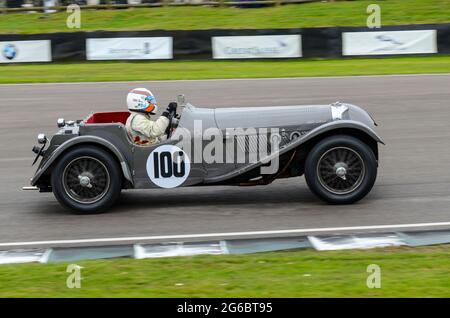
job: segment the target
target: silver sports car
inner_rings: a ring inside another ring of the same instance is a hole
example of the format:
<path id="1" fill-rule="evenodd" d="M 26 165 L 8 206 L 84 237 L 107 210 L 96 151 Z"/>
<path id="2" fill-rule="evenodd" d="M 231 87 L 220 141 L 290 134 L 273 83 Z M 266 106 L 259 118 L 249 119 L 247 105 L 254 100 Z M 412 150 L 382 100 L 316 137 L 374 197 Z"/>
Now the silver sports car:
<path id="1" fill-rule="evenodd" d="M 270 184 L 277 179 L 304 176 L 311 191 L 321 199 L 332 204 L 349 204 L 362 199 L 372 188 L 376 179 L 378 163 L 378 143 L 384 143 L 374 130 L 377 125 L 367 112 L 356 106 L 339 102 L 329 105 L 223 108 L 217 109 L 197 108 L 185 102 L 182 94 L 178 99 L 178 110 L 170 114 L 170 123 L 164 139 L 160 143 L 149 145 L 138 144 L 130 138 L 125 128 L 128 112 L 93 113 L 84 120 L 72 121 L 58 120 L 59 131 L 49 140 L 43 133 L 38 136 L 38 145 L 32 149 L 37 154 L 35 162 L 42 159 L 29 187 L 23 188 L 52 192 L 61 204 L 78 213 L 94 213 L 108 210 L 118 198 L 122 189 L 173 188 L 177 187 L 226 185 L 245 186 L 261 186 Z"/>

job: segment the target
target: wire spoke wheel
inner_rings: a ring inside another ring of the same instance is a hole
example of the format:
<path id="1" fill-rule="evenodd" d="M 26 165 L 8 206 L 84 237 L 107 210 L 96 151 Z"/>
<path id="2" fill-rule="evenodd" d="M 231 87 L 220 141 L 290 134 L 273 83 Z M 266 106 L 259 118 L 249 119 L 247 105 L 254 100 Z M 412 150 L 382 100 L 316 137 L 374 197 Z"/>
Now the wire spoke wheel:
<path id="1" fill-rule="evenodd" d="M 110 175 L 105 165 L 98 159 L 91 157 L 80 157 L 73 160 L 66 166 L 62 175 L 62 181 L 65 193 L 73 200 L 82 204 L 92 204 L 97 202 L 103 198 L 108 192 L 110 187 L 111 181 Z"/>
<path id="2" fill-rule="evenodd" d="M 356 190 L 361 184 L 365 176 L 365 165 L 363 160 L 359 154 L 353 149 L 346 147 L 335 147 L 326 151 L 320 158 L 317 163 L 317 173 L 318 179 L 321 185 L 330 192 L 337 195 L 341 195 L 350 193 Z"/>

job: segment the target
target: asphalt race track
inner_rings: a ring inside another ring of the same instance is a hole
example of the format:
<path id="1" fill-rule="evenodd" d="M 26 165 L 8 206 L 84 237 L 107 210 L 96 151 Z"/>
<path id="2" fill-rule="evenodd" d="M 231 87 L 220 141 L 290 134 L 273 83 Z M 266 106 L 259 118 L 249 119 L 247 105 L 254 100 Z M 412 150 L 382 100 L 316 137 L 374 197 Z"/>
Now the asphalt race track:
<path id="1" fill-rule="evenodd" d="M 327 228 L 450 222 L 450 74 L 440 75 L 281 79 L 259 80 L 170 81 L 166 82 L 22 85 L 0 85 L 0 146 L 0 243 L 21 242 L 150 236 Z M 177 94 L 184 93 L 188 101 L 199 107 L 253 106 L 266 105 L 323 104 L 339 100 L 362 106 L 371 113 L 379 124 L 378 131 L 387 144 L 380 147 L 380 165 L 378 179 L 372 192 L 362 202 L 349 206 L 330 206 L 319 201 L 310 193 L 303 178 L 283 180 L 264 187 L 220 187 L 182 188 L 171 190 L 125 191 L 117 206 L 106 214 L 81 216 L 73 215 L 59 205 L 51 193 L 25 192 L 20 188 L 27 184 L 35 169 L 31 167 L 33 156 L 31 148 L 36 142 L 36 135 L 41 131 L 51 136 L 56 130 L 56 118 L 81 119 L 92 111 L 125 110 L 125 96 L 130 89 L 143 86 L 152 90 L 162 106 L 175 99 Z M 425 226 L 421 228 L 450 228 L 449 223 L 439 226 Z"/>

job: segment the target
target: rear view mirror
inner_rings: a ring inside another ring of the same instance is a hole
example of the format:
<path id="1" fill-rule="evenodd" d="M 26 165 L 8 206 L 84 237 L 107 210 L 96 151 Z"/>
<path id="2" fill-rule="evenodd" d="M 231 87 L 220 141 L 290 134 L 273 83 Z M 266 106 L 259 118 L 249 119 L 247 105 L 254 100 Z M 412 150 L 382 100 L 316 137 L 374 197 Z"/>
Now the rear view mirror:
<path id="1" fill-rule="evenodd" d="M 183 94 L 181 94 L 177 96 L 177 104 L 180 106 L 184 107 L 185 105 L 185 95 Z"/>

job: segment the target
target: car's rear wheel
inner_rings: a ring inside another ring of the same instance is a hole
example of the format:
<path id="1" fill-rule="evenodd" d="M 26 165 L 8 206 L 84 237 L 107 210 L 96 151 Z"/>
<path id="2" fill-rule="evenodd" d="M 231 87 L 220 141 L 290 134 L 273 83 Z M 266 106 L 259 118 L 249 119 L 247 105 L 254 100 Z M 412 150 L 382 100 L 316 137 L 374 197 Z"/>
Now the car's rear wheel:
<path id="1" fill-rule="evenodd" d="M 377 171 L 377 160 L 371 148 L 367 145 L 358 139 L 350 136 L 341 135 L 326 138 L 317 144 L 310 152 L 307 157 L 305 165 L 305 178 L 311 191 L 324 201 L 334 204 L 348 204 L 356 202 L 366 196 L 372 188 L 376 179 Z"/>
<path id="2" fill-rule="evenodd" d="M 94 146 L 81 146 L 68 151 L 63 155 L 53 170 L 51 179 L 53 192 L 58 201 L 65 206 L 77 213 L 84 214 L 104 212 L 111 207 L 120 196 L 122 181 L 122 174 L 119 166 L 116 160 L 109 153 L 104 150 Z"/>

